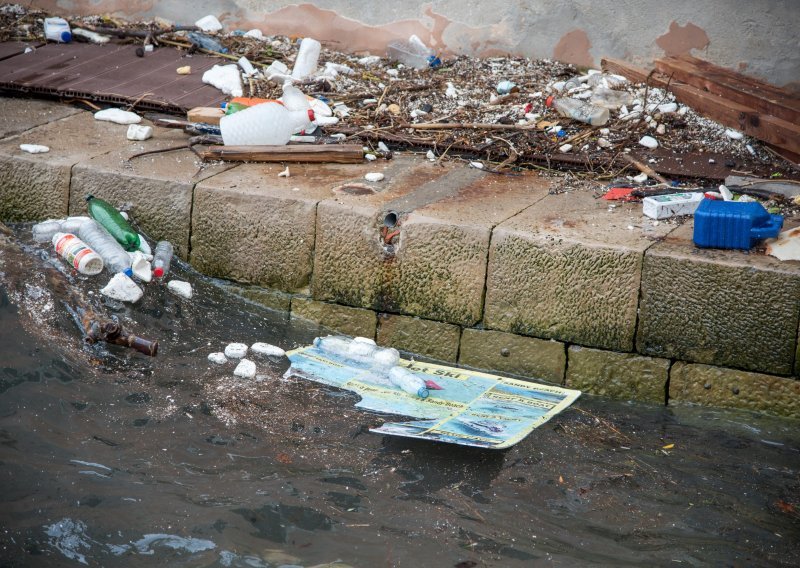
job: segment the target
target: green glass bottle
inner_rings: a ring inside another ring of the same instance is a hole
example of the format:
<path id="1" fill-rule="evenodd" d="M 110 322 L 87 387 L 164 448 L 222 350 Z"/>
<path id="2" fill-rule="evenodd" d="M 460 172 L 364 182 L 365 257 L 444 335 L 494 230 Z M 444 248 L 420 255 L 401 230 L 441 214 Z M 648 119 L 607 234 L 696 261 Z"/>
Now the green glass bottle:
<path id="1" fill-rule="evenodd" d="M 127 251 L 132 252 L 138 250 L 140 246 L 140 238 L 138 234 L 118 211 L 118 210 L 109 203 L 90 194 L 86 196 L 88 214 L 109 232 L 122 246 Z"/>

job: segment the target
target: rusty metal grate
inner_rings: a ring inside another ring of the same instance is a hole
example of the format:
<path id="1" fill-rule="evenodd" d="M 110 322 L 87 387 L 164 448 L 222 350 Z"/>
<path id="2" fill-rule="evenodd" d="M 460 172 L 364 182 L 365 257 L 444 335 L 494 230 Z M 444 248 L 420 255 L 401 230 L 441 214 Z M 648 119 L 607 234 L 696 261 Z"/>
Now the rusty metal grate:
<path id="1" fill-rule="evenodd" d="M 216 64 L 223 63 L 220 59 L 202 55 L 187 56 L 176 49 L 162 48 L 137 58 L 134 45 L 48 44 L 28 54 L 19 54 L 19 47 L 10 43 L 0 43 L 0 88 L 6 91 L 72 98 L 81 98 L 99 102 L 125 104 L 137 101 L 137 108 L 166 112 L 181 113 L 196 106 L 218 106 L 224 99 L 223 94 L 215 88 L 201 82 L 202 73 Z M 177 75 L 176 68 L 189 64 L 192 68 L 191 75 Z"/>

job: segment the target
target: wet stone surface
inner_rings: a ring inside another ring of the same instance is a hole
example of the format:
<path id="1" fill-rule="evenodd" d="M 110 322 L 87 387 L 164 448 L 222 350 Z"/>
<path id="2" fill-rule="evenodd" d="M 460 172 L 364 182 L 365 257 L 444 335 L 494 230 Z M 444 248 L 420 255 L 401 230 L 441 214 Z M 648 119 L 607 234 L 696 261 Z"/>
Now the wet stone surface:
<path id="1" fill-rule="evenodd" d="M 508 451 L 497 452 L 378 436 L 367 431 L 390 417 L 355 409 L 356 395 L 297 379 L 281 379 L 287 362 L 258 360 L 259 381 L 233 378 L 234 362 L 213 366 L 205 357 L 233 341 L 265 341 L 287 349 L 310 342 L 317 329 L 235 298 L 179 263 L 173 275 L 192 283 L 196 295 L 187 302 L 152 284 L 139 305 L 129 307 L 98 300 L 95 292 L 104 282 L 67 275 L 66 285 L 32 249 L 20 256 L 5 239 L 0 248 L 0 566 L 313 566 L 340 560 L 339 566 L 573 566 L 712 565 L 795 566 L 800 533 L 797 423 L 730 411 L 615 403 L 587 396 Z M 117 316 L 130 330 L 160 342 L 159 357 L 152 359 L 114 346 L 85 346 L 63 305 L 70 287 L 81 291 L 96 308 Z"/>

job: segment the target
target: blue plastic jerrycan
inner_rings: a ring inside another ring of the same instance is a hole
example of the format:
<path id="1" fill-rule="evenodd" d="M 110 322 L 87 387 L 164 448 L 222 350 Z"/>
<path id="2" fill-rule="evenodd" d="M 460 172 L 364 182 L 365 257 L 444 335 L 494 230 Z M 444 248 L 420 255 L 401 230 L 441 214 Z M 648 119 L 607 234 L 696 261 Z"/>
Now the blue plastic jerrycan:
<path id="1" fill-rule="evenodd" d="M 696 246 L 707 248 L 738 249 L 748 250 L 760 239 L 777 237 L 783 225 L 783 216 L 769 213 L 759 202 L 740 202 L 703 199 L 694 214 L 694 227 L 693 240 Z"/>

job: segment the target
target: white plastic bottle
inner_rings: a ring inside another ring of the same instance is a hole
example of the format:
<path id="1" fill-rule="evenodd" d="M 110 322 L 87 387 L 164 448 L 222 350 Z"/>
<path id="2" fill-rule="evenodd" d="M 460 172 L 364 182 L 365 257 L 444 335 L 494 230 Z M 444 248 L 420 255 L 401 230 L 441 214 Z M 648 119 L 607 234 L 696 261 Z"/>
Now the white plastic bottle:
<path id="1" fill-rule="evenodd" d="M 561 116 L 570 118 L 595 126 L 600 126 L 606 124 L 609 119 L 609 110 L 577 99 L 569 98 L 561 98 L 557 99 L 551 95 L 546 101 L 546 106 L 554 108 Z"/>
<path id="2" fill-rule="evenodd" d="M 309 132 L 313 131 L 315 125 L 313 123 L 315 113 L 309 114 L 308 110 L 311 110 L 311 105 L 306 95 L 297 88 L 291 85 L 284 85 L 283 90 L 283 94 L 280 99 L 286 109 L 292 112 L 293 119 L 298 120 L 294 125 L 293 133 L 299 133 L 304 131 Z M 293 112 L 295 111 L 304 111 L 302 112 Z"/>
<path id="3" fill-rule="evenodd" d="M 224 145 L 287 145 L 298 126 L 314 120 L 314 112 L 309 108 L 305 110 L 289 110 L 281 103 L 262 103 L 221 118 L 220 127 Z"/>
<path id="4" fill-rule="evenodd" d="M 103 259 L 85 243 L 75 235 L 70 233 L 56 233 L 51 239 L 57 253 L 76 269 L 79 273 L 91 276 L 98 274 L 103 270 L 104 264 Z"/>
<path id="5" fill-rule="evenodd" d="M 313 74 L 317 69 L 321 48 L 320 42 L 311 38 L 304 38 L 301 42 L 292 72 L 293 79 L 301 80 Z"/>
<path id="6" fill-rule="evenodd" d="M 47 40 L 62 43 L 69 43 L 72 39 L 72 35 L 69 24 L 65 19 L 57 17 L 44 18 L 44 32 Z"/>
<path id="7" fill-rule="evenodd" d="M 429 391 L 424 381 L 416 375 L 403 367 L 395 366 L 388 371 L 388 376 L 392 384 L 406 392 L 424 399 L 429 396 Z"/>
<path id="8" fill-rule="evenodd" d="M 397 364 L 399 360 L 399 353 L 396 349 L 378 347 L 373 340 L 361 337 L 351 339 L 339 336 L 330 336 L 322 338 L 316 338 L 313 343 L 316 348 L 328 353 L 362 365 L 387 369 Z"/>
<path id="9" fill-rule="evenodd" d="M 125 273 L 128 277 L 132 276 L 131 263 L 131 258 L 113 236 L 94 220 L 89 220 L 81 225 L 77 235 L 98 254 L 102 257 L 106 268 L 112 273 Z"/>

